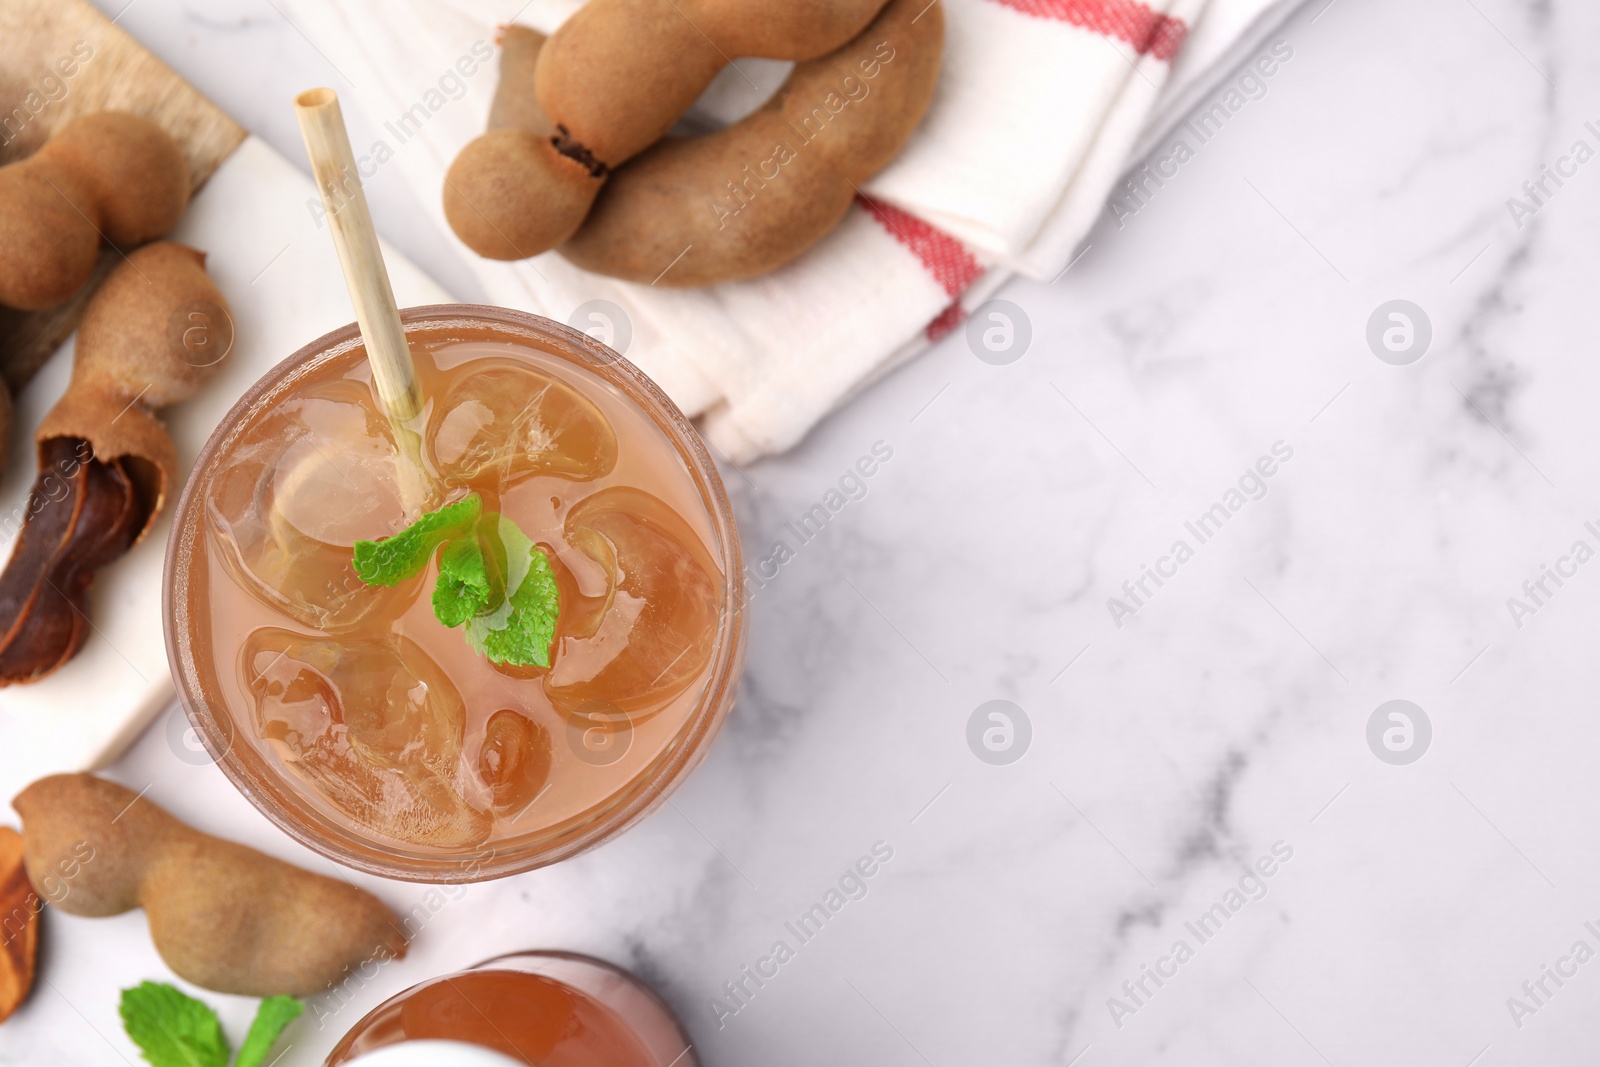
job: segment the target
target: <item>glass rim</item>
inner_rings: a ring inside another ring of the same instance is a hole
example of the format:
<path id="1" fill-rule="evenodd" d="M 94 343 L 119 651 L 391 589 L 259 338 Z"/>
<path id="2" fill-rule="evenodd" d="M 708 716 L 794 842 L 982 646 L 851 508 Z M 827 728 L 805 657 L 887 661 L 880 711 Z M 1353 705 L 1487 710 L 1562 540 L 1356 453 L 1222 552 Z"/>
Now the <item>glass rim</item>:
<path id="1" fill-rule="evenodd" d="M 620 790 L 626 798 L 586 824 L 549 842 L 491 842 L 456 853 L 414 851 L 333 821 L 306 803 L 286 803 L 298 790 L 273 788 L 288 776 L 258 759 L 267 775 L 247 765 L 233 742 L 234 722 L 226 710 L 216 715 L 195 669 L 186 602 L 180 609 L 179 575 L 186 577 L 194 546 L 205 525 L 190 513 L 200 505 L 200 489 L 237 432 L 262 399 L 306 371 L 362 345 L 358 324 L 351 322 L 313 340 L 263 373 L 227 412 L 199 452 L 178 496 L 164 557 L 162 605 L 165 647 L 179 702 L 214 763 L 254 807 L 291 838 L 339 864 L 374 875 L 418 883 L 453 884 L 492 880 L 528 871 L 572 857 L 621 833 L 659 806 L 704 753 L 737 684 L 744 639 L 743 561 L 736 526 L 725 486 L 700 433 L 658 385 L 624 357 L 587 334 L 544 316 L 488 305 L 450 303 L 403 308 L 399 314 L 407 333 L 459 322 L 541 340 L 617 389 L 664 433 L 692 476 L 718 544 L 709 546 L 723 570 L 723 608 L 703 690 L 678 737 L 653 766 Z"/>

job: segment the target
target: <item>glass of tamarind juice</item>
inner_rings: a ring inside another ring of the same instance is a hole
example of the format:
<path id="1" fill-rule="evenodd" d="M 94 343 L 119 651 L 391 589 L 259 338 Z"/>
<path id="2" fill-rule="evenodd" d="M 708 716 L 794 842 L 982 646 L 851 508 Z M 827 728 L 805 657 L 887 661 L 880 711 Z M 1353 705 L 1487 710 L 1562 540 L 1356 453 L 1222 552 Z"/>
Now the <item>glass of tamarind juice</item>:
<path id="1" fill-rule="evenodd" d="M 524 1064 L 544 1067 L 696 1067 L 698 1062 L 682 1029 L 667 1006 L 638 979 L 604 962 L 571 953 L 527 952 L 497 957 L 461 972 L 418 984 L 380 1004 L 350 1030 L 326 1059 L 329 1066 L 353 1063 L 375 1067 L 451 1063 L 483 1063 L 483 1067 Z M 456 1043 L 447 1047 L 430 1044 L 438 1040 Z"/>
<path id="2" fill-rule="evenodd" d="M 498 308 L 444 304 L 401 312 L 425 401 L 420 417 L 398 426 L 382 413 L 359 332 L 353 324 L 314 341 L 269 372 L 234 407 L 202 451 L 178 505 L 165 573 L 167 646 L 181 701 L 212 758 L 255 805 L 291 836 L 337 861 L 375 874 L 418 881 L 461 882 L 500 877 L 557 861 L 609 838 L 650 812 L 702 757 L 731 705 L 742 651 L 741 561 L 729 502 L 702 440 L 680 412 L 643 374 L 592 338 L 546 319 Z"/>

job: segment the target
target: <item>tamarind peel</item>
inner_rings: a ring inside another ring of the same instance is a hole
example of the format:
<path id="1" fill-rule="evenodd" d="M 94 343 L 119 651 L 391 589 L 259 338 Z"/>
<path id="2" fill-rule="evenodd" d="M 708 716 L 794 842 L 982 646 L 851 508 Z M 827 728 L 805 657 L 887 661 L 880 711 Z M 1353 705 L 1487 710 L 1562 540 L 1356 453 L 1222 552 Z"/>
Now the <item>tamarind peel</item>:
<path id="1" fill-rule="evenodd" d="M 95 572 L 120 557 L 149 532 L 176 474 L 176 450 L 155 409 L 189 398 L 210 378 L 233 343 L 233 326 L 227 303 L 203 270 L 204 254 L 180 245 L 163 242 L 144 246 L 113 271 L 91 299 L 80 325 L 72 375 L 65 393 L 37 430 L 38 470 L 13 553 L 0 576 L 0 685 L 30 683 L 49 675 L 77 653 L 92 631 L 84 602 Z"/>
<path id="2" fill-rule="evenodd" d="M 31 991 L 35 975 L 39 928 L 38 912 L 41 905 L 24 865 L 22 836 L 10 827 L 0 827 L 0 1022 L 4 1021 L 24 1002 Z"/>
<path id="3" fill-rule="evenodd" d="M 131 790 L 85 773 L 46 777 L 28 786 L 12 802 L 22 818 L 26 870 L 35 879 L 71 860 L 86 844 L 92 858 L 76 864 L 77 874 L 55 906 L 70 915 L 104 917 L 143 907 L 158 954 L 179 977 L 211 991 L 251 996 L 309 996 L 331 987 L 362 962 L 403 957 L 408 944 L 398 920 L 376 897 L 345 882 L 311 873 L 241 845 L 198 832 Z"/>
<path id="4" fill-rule="evenodd" d="M 89 627 L 84 600 L 95 571 L 127 552 L 142 523 L 143 512 L 123 460 L 108 464 L 88 459 L 84 442 L 55 437 L 41 448 L 41 473 L 30 494 L 27 517 L 0 583 L 0 617 L 6 628 L 0 636 L 0 684 L 31 683 L 54 672 L 77 652 L 87 639 Z"/>
<path id="5" fill-rule="evenodd" d="M 784 5 L 734 4 L 724 0 L 664 4 L 656 0 L 591 0 L 546 40 L 520 26 L 502 31 L 502 72 L 488 132 L 467 145 L 448 171 L 443 197 L 447 220 L 464 243 L 488 259 L 522 259 L 555 248 L 586 269 L 632 280 L 657 281 L 689 244 L 677 235 L 688 232 L 711 242 L 692 251 L 696 262 L 667 271 L 666 285 L 695 286 L 744 277 L 780 266 L 812 245 L 845 214 L 856 184 L 878 171 L 898 152 L 930 102 L 944 43 L 942 8 L 909 0 L 806 0 Z M 660 141 L 732 55 L 796 60 L 797 68 L 768 106 L 721 132 L 688 141 Z M 825 107 L 824 124 L 851 132 L 817 140 L 798 175 L 782 169 L 782 187 L 769 194 L 762 225 L 729 233 L 709 204 L 729 181 L 772 156 L 774 138 L 796 140 L 783 126 Z M 850 85 L 861 85 L 865 62 L 881 75 L 876 104 L 862 104 Z M 859 103 L 848 117 L 830 104 L 847 96 Z M 900 60 L 892 69 L 874 49 L 880 43 Z M 643 178 L 628 176 L 649 160 Z M 643 190 L 649 203 L 632 203 Z"/>
<path id="6" fill-rule="evenodd" d="M 28 311 L 60 304 L 84 285 L 92 271 L 103 239 L 120 248 L 132 248 L 169 232 L 183 214 L 191 192 L 190 168 L 180 145 L 158 126 L 138 116 L 121 112 L 100 112 L 79 117 L 61 128 L 33 155 L 0 168 L 0 304 Z"/>

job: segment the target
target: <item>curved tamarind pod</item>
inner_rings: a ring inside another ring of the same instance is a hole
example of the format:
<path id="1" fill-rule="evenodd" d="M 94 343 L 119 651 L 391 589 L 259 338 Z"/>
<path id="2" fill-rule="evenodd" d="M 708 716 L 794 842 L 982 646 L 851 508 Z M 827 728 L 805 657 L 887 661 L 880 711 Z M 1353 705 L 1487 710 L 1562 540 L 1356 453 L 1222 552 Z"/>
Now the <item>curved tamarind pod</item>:
<path id="1" fill-rule="evenodd" d="M 25 866 L 33 879 L 48 874 L 68 887 L 54 906 L 73 916 L 111 916 L 142 906 L 158 953 L 177 975 L 208 990 L 251 996 L 310 996 L 329 988 L 360 963 L 403 957 L 407 944 L 398 920 L 376 897 L 344 881 L 314 874 L 238 844 L 199 832 L 131 790 L 85 773 L 46 777 L 28 786 L 12 802 L 24 821 Z"/>
<path id="2" fill-rule="evenodd" d="M 180 218 L 189 198 L 191 179 L 187 160 L 176 142 L 152 122 L 128 113 L 104 112 L 80 117 L 62 128 L 34 155 L 0 169 L 0 304 L 27 310 L 51 306 L 68 298 L 84 284 L 92 270 L 102 237 L 114 245 L 132 247 L 169 231 Z"/>
<path id="3" fill-rule="evenodd" d="M 526 258 L 560 245 L 582 225 L 610 171 L 660 139 L 734 55 L 805 60 L 837 48 L 861 32 L 883 6 L 884 0 L 792 0 L 788 3 L 754 5 L 737 0 L 590 0 L 547 40 L 535 41 L 533 31 L 511 26 L 504 30 L 501 75 L 489 131 L 469 144 L 450 166 L 443 195 L 445 214 L 456 235 L 479 255 L 502 260 Z"/>
<path id="4" fill-rule="evenodd" d="M 175 447 L 154 410 L 190 397 L 211 378 L 233 345 L 233 321 L 226 301 L 204 270 L 204 254 L 182 245 L 162 242 L 139 248 L 112 272 L 90 301 L 80 324 L 72 377 L 64 396 L 43 420 L 34 437 L 41 446 L 55 437 L 87 440 L 97 461 L 123 460 L 149 513 L 138 534 L 141 538 L 163 506 L 168 486 L 176 475 Z"/>
<path id="5" fill-rule="evenodd" d="M 538 99 L 553 124 L 604 165 L 614 169 L 661 138 L 702 93 L 731 56 L 743 56 L 804 61 L 829 53 L 859 35 L 884 5 L 884 0 L 788 0 L 756 4 L 745 0 L 590 0 L 553 33 L 540 54 L 535 83 Z"/>
<path id="6" fill-rule="evenodd" d="M 680 287 L 700 286 L 762 274 L 796 258 L 837 225 L 850 206 L 858 186 L 884 167 L 900 150 L 930 103 L 938 75 L 944 35 L 942 6 L 921 0 L 893 0 L 860 36 L 828 56 L 799 65 L 767 105 L 738 123 L 703 137 L 664 140 L 615 173 L 584 224 L 559 251 L 581 268 L 629 280 Z"/>

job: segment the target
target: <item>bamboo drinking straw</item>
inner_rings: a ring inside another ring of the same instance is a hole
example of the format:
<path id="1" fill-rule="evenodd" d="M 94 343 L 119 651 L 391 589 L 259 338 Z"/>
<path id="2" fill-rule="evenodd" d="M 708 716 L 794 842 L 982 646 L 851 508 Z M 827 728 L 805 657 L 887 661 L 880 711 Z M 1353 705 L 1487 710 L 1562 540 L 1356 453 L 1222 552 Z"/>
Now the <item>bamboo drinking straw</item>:
<path id="1" fill-rule="evenodd" d="M 380 399 L 398 434 L 422 412 L 422 395 L 374 227 L 361 185 L 336 92 L 327 88 L 313 88 L 298 95 L 295 101 L 296 113 L 343 271 Z"/>

